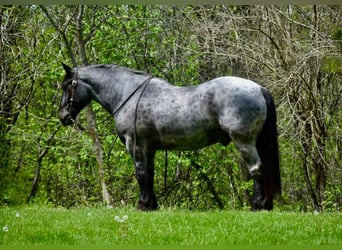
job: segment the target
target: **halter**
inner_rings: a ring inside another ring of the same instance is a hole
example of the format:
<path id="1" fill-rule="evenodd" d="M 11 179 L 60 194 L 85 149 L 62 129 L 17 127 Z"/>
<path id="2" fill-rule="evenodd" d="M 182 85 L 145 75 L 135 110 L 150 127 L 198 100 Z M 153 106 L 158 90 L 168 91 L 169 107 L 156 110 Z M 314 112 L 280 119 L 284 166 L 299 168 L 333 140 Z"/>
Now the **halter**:
<path id="1" fill-rule="evenodd" d="M 72 80 L 70 87 L 71 85 L 71 96 L 69 100 L 70 102 L 71 105 L 74 99 L 74 92 L 76 87 L 78 83 L 77 80 Z"/>
<path id="2" fill-rule="evenodd" d="M 113 116 L 117 114 L 121 109 L 131 98 L 139 89 L 143 87 L 143 88 L 138 98 L 135 109 L 135 114 L 134 123 L 135 131 L 134 135 L 136 133 L 136 129 L 137 111 L 138 105 L 143 94 L 146 88 L 149 83 L 153 78 L 153 76 L 150 76 L 146 79 L 135 89 L 132 92 L 119 106 L 112 114 Z M 75 74 L 72 81 L 71 80 L 70 89 L 71 93 L 69 98 L 67 110 L 71 113 L 73 109 L 72 107 L 74 99 L 75 91 L 76 88 L 78 84 L 78 73 L 76 67 L 75 70 Z M 81 130 L 86 131 L 85 130 L 79 123 L 78 125 L 80 129 L 81 127 Z M 75 123 L 74 119 L 73 122 Z M 133 136 L 136 137 L 136 135 Z"/>
<path id="3" fill-rule="evenodd" d="M 71 112 L 72 110 L 72 106 L 74 99 L 75 88 L 77 87 L 78 83 L 77 79 L 78 73 L 76 68 L 75 71 L 76 69 L 75 73 L 74 78 L 71 83 L 70 85 L 71 89 L 71 94 L 69 100 L 68 107 L 68 111 Z"/>

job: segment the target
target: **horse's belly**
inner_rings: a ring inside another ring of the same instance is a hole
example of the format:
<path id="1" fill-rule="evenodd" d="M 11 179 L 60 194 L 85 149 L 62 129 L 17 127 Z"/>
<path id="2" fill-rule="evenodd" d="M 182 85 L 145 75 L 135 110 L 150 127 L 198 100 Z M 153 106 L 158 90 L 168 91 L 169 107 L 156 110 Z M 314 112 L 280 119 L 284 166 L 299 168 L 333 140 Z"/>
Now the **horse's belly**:
<path id="1" fill-rule="evenodd" d="M 223 144 L 229 144 L 230 139 L 227 133 L 222 130 L 218 128 L 213 128 L 204 130 L 203 128 L 201 129 L 196 129 L 188 130 L 184 131 L 175 129 L 172 134 L 169 132 L 159 136 L 159 149 L 163 149 L 186 150 L 190 150 L 199 149 L 209 145 L 219 142 Z"/>
<path id="2" fill-rule="evenodd" d="M 171 98 L 156 106 L 159 107 L 151 111 L 150 118 L 156 130 L 160 148 L 163 149 L 189 150 L 198 149 L 218 142 L 227 141 L 228 134 L 221 129 L 215 116 L 211 111 L 208 99 L 210 97 L 205 93 L 200 92 L 197 95 L 189 93 L 172 98 Z"/>

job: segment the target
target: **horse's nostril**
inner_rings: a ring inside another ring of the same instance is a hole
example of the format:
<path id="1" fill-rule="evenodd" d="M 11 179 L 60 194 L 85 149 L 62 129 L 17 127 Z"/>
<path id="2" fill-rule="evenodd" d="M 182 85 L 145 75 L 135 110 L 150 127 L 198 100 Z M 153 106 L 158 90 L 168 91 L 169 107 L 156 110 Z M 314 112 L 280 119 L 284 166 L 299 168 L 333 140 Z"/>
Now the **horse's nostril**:
<path id="1" fill-rule="evenodd" d="M 74 122 L 74 120 L 71 115 L 66 116 L 63 120 L 61 120 L 63 125 L 68 126 L 68 125 L 72 125 Z"/>
<path id="2" fill-rule="evenodd" d="M 63 125 L 65 125 L 65 126 L 73 124 L 74 120 L 71 114 L 67 110 L 63 109 L 59 111 L 59 118 Z"/>

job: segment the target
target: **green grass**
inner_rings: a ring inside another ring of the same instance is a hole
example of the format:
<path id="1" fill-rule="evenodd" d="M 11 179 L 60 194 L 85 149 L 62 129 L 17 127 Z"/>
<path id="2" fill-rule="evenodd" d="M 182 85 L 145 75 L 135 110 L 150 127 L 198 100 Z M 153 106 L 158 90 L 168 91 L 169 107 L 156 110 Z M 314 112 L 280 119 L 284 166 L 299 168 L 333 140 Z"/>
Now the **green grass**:
<path id="1" fill-rule="evenodd" d="M 329 245 L 342 246 L 342 213 L 327 213 L 314 215 L 309 213 L 268 212 L 255 213 L 244 211 L 209 210 L 205 212 L 171 209 L 161 209 L 156 212 L 143 213 L 133 209 L 79 208 L 71 209 L 35 207 L 12 208 L 4 207 L 0 209 L 0 244 L 13 245 L 129 245 L 135 246 L 140 245 L 249 245 Z M 128 219 L 121 224 L 113 219 L 116 215 L 120 216 L 127 215 Z"/>

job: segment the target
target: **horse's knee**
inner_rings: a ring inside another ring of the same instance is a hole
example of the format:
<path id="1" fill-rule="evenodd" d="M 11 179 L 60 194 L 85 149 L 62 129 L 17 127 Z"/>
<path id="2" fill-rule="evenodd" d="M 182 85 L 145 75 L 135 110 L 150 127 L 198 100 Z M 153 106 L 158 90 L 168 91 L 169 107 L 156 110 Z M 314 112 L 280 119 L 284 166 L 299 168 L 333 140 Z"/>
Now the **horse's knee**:
<path id="1" fill-rule="evenodd" d="M 143 182 L 146 180 L 147 174 L 145 169 L 144 168 L 136 167 L 136 178 L 139 184 L 145 183 Z"/>

